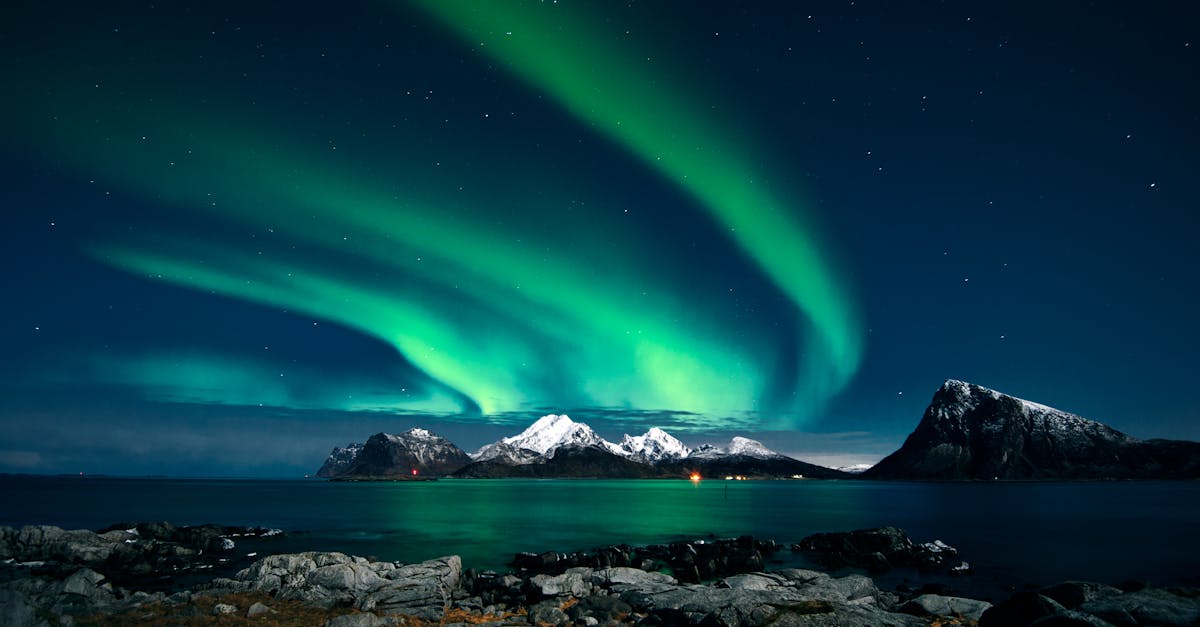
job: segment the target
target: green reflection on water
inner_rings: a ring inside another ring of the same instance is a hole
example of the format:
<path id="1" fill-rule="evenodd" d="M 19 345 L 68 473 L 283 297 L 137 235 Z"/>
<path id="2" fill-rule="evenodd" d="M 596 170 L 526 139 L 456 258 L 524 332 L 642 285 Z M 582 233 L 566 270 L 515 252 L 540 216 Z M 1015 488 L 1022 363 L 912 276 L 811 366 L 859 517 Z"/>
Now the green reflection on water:
<path id="1" fill-rule="evenodd" d="M 676 480 L 444 480 L 436 482 L 342 485 L 337 487 L 358 491 L 353 501 L 361 504 L 363 516 L 352 518 L 361 530 L 376 530 L 372 544 L 382 558 L 408 561 L 431 558 L 452 551 L 462 556 L 466 563 L 487 567 L 500 567 L 514 551 L 581 550 L 615 543 L 646 544 L 712 536 L 723 537 L 770 531 L 783 540 L 831 515 L 844 522 L 862 520 L 858 491 L 828 489 L 834 485 L 825 482 L 704 480 L 698 483 Z"/>

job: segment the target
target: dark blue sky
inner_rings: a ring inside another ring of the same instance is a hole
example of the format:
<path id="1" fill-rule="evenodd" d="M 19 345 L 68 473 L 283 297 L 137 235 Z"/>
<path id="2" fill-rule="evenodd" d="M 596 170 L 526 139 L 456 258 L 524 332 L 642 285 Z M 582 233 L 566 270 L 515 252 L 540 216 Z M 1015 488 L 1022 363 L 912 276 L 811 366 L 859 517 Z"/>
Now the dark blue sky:
<path id="1" fill-rule="evenodd" d="M 944 378 L 960 378 L 1108 423 L 1135 436 L 1200 439 L 1196 354 L 1200 116 L 1197 15 L 1187 3 L 1138 6 L 1120 3 L 629 3 L 516 3 L 496 17 L 398 2 L 160 5 L 135 3 L 10 6 L 0 37 L 6 50 L 0 272 L 7 297 L 0 318 L 0 471 L 295 475 L 314 469 L 331 446 L 421 424 L 470 449 L 518 430 L 544 412 L 567 412 L 611 438 L 659 424 L 691 444 L 747 433 L 786 453 L 827 464 L 874 461 L 899 446 Z M 726 193 L 741 173 L 752 179 L 745 194 Z"/>

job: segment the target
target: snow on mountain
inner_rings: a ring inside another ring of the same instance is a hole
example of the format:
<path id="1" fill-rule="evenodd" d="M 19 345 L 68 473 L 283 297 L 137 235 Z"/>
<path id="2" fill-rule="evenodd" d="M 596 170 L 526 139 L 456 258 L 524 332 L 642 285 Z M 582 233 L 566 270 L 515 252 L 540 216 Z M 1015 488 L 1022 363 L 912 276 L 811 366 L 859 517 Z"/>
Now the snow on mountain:
<path id="1" fill-rule="evenodd" d="M 491 460 L 510 465 L 520 465 L 534 462 L 542 456 L 538 452 L 529 449 L 521 448 L 501 441 L 497 441 L 484 446 L 470 456 L 475 461 L 486 461 Z"/>
<path id="2" fill-rule="evenodd" d="M 714 459 L 728 455 L 725 449 L 711 444 L 703 444 L 692 450 L 688 457 L 694 459 L 704 460 L 707 459 Z"/>
<path id="3" fill-rule="evenodd" d="M 865 472 L 864 477 L 888 479 L 985 480 L 1132 479 L 1195 477 L 1200 471 L 1200 443 L 1162 440 L 1140 441 L 1102 423 L 959 380 L 948 380 L 938 389 L 916 428 L 896 451 Z"/>
<path id="4" fill-rule="evenodd" d="M 679 440 L 657 427 L 653 427 L 641 436 L 624 435 L 622 441 L 612 449 L 619 455 L 647 463 L 656 463 L 666 460 L 680 459 L 688 456 L 692 451 Z"/>
<path id="5" fill-rule="evenodd" d="M 945 381 L 930 408 L 935 419 L 957 423 L 961 421 L 963 415 L 978 410 L 984 402 L 994 402 L 1009 399 L 1018 403 L 1023 414 L 1035 428 L 1043 432 L 1053 432 L 1069 438 L 1128 440 L 1132 438 L 1101 423 L 1045 405 L 1008 395 L 989 388 L 954 379 Z M 1002 420 L 979 420 L 969 426 L 983 433 L 997 433 L 1005 426 Z"/>
<path id="6" fill-rule="evenodd" d="M 761 442 L 740 436 L 734 436 L 731 441 L 728 450 L 728 454 L 733 455 L 742 455 L 755 458 L 766 459 L 781 457 L 781 455 L 765 447 Z"/>
<path id="7" fill-rule="evenodd" d="M 728 456 L 738 455 L 761 459 L 776 459 L 784 456 L 769 449 L 759 441 L 739 436 L 734 436 L 727 447 L 720 447 L 709 444 L 702 445 L 693 450 L 689 457 L 700 460 L 715 459 Z"/>
<path id="8" fill-rule="evenodd" d="M 477 460 L 496 458 L 498 451 L 503 450 L 497 444 L 504 444 L 517 449 L 526 449 L 544 456 L 563 446 L 599 446 L 612 451 L 617 447 L 606 441 L 592 430 L 588 425 L 571 420 L 568 416 L 551 414 L 541 418 L 519 434 L 501 439 L 499 442 L 484 446 L 473 456 Z"/>
<path id="9" fill-rule="evenodd" d="M 400 434 L 379 433 L 371 436 L 355 457 L 354 461 L 337 476 L 378 477 L 407 475 L 416 469 L 420 475 L 447 475 L 472 461 L 466 454 L 449 440 L 421 428 L 414 428 Z"/>
<path id="10" fill-rule="evenodd" d="M 344 447 L 335 447 L 328 456 L 321 468 L 317 471 L 316 476 L 326 478 L 333 477 L 339 474 L 349 467 L 362 449 L 364 445 L 363 443 L 351 443 Z"/>
<path id="11" fill-rule="evenodd" d="M 854 464 L 846 466 L 837 467 L 836 470 L 852 474 L 858 474 L 863 472 L 872 467 L 873 464 L 862 463 L 860 464 Z"/>
<path id="12" fill-rule="evenodd" d="M 737 456 L 768 460 L 784 457 L 766 447 L 761 442 L 743 437 L 734 437 L 725 448 L 707 444 L 692 449 L 659 427 L 653 427 L 641 436 L 624 435 L 620 443 L 615 444 L 604 439 L 584 423 L 572 421 L 567 415 L 550 414 L 542 417 L 520 433 L 483 446 L 471 456 L 474 461 L 496 460 L 511 465 L 532 463 L 541 458 L 553 458 L 555 450 L 565 447 L 598 447 L 623 458 L 647 464 L 655 464 L 686 459 L 701 461 Z"/>

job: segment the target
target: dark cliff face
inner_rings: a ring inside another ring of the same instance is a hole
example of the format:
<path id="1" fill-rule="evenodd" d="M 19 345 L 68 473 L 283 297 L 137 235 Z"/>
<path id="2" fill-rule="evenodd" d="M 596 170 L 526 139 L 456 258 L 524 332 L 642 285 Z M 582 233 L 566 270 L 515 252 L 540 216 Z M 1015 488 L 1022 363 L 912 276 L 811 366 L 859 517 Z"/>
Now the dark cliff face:
<path id="1" fill-rule="evenodd" d="M 345 471 L 353 462 L 364 445 L 360 443 L 352 443 L 345 447 L 335 447 L 332 451 L 316 474 L 317 477 L 326 478 L 336 477 Z"/>
<path id="2" fill-rule="evenodd" d="M 947 381 L 935 394 L 920 423 L 901 448 L 861 475 L 869 479 L 977 480 L 1128 479 L 1197 477 L 1200 466 L 1200 443 L 1158 440 L 1140 441 L 1100 423 L 961 381 Z"/>
<path id="3" fill-rule="evenodd" d="M 381 433 L 371 436 L 349 466 L 337 477 L 342 478 L 358 478 L 411 476 L 414 468 L 419 476 L 441 476 L 448 475 L 471 463 L 469 456 L 461 449 L 446 439 L 421 429 L 413 429 L 403 434 L 395 435 Z"/>

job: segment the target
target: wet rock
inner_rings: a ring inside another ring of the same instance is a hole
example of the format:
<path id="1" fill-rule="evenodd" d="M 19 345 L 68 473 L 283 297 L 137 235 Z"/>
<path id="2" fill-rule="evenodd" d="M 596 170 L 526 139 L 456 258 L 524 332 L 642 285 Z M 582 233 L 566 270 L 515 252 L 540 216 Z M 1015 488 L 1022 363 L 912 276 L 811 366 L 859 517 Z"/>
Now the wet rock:
<path id="1" fill-rule="evenodd" d="M 1121 589 L 1100 583 L 1073 581 L 1069 581 L 1046 587 L 1039 590 L 1040 594 L 1056 601 L 1068 609 L 1074 609 L 1087 602 L 1095 601 L 1109 598 L 1125 593 Z"/>
<path id="2" fill-rule="evenodd" d="M 947 617 L 960 616 L 967 619 L 978 621 L 981 615 L 993 605 L 987 602 L 964 598 L 929 594 L 919 596 L 906 602 L 898 608 L 899 611 L 916 616 L 942 616 Z"/>
<path id="3" fill-rule="evenodd" d="M 577 621 L 586 618 L 592 618 L 601 623 L 611 621 L 624 620 L 632 611 L 632 607 L 617 597 L 598 595 L 592 595 L 581 598 L 577 603 L 566 610 L 567 615 L 572 619 Z"/>
<path id="4" fill-rule="evenodd" d="M 643 589 L 658 586 L 670 586 L 675 585 L 679 582 L 669 575 L 657 572 L 648 572 L 633 568 L 615 567 L 592 571 L 591 583 L 616 590 L 635 588 Z"/>
<path id="5" fill-rule="evenodd" d="M 1015 594 L 1008 600 L 994 606 L 983 613 L 979 620 L 979 627 L 1008 627 L 1016 625 L 1028 625 L 1041 618 L 1065 613 L 1067 609 L 1052 599 L 1031 591 L 1023 591 Z"/>
<path id="6" fill-rule="evenodd" d="M 845 567 L 863 568 L 873 573 L 883 573 L 895 567 L 939 568 L 949 565 L 958 555 L 957 550 L 939 540 L 920 544 L 914 544 L 902 530 L 891 527 L 846 532 L 822 533 L 809 536 L 792 546 L 793 550 L 805 553 L 811 559 L 824 567 L 834 570 Z"/>
<path id="7" fill-rule="evenodd" d="M 649 614 L 646 624 L 672 624 L 683 616 L 692 624 L 721 625 L 757 625 L 774 624 L 807 625 L 919 625 L 925 622 L 913 616 L 889 612 L 880 601 L 881 594 L 870 579 L 860 576 L 836 578 L 813 571 L 792 569 L 771 573 L 752 573 L 727 577 L 719 585 L 670 585 L 658 583 L 641 588 L 633 587 L 620 595 L 620 599 L 637 611 Z"/>
<path id="8" fill-rule="evenodd" d="M 1118 626 L 1137 625 L 1188 626 L 1200 624 L 1200 592 L 1193 590 L 1174 590 L 1154 588 L 1145 589 L 1086 602 L 1080 605 L 1078 609 Z"/>
<path id="9" fill-rule="evenodd" d="M 257 561 L 231 579 L 218 579 L 204 587 L 216 593 L 227 592 L 261 591 L 281 600 L 296 600 L 311 606 L 328 609 L 337 606 L 352 606 L 364 611 L 393 612 L 415 616 L 427 620 L 439 620 L 459 585 L 462 571 L 460 560 L 456 555 L 416 564 L 398 566 L 389 562 L 374 562 L 340 553 L 308 552 L 269 556 Z"/>
<path id="10" fill-rule="evenodd" d="M 0 588 L 0 625 L 19 627 L 30 627 L 41 624 L 47 624 L 38 617 L 39 610 L 26 596 L 15 590 Z"/>
<path id="11" fill-rule="evenodd" d="M 572 619 L 560 608 L 558 602 L 552 600 L 539 603 L 529 608 L 529 620 L 532 625 L 565 625 L 570 623 Z"/>
<path id="12" fill-rule="evenodd" d="M 1113 627 L 1111 623 L 1098 618 L 1094 616 L 1073 610 L 1067 610 L 1066 612 L 1041 618 L 1031 623 L 1031 626 L 1042 627 Z"/>
<path id="13" fill-rule="evenodd" d="M 254 602 L 248 609 L 246 615 L 247 618 L 253 618 L 262 615 L 274 613 L 277 612 L 261 602 Z"/>
<path id="14" fill-rule="evenodd" d="M 554 576 L 546 575 L 537 575 L 530 579 L 531 584 L 538 588 L 542 595 L 549 597 L 564 595 L 579 597 L 587 595 L 591 588 L 590 582 L 593 576 L 593 571 L 588 568 L 573 568 L 561 575 Z"/>
<path id="15" fill-rule="evenodd" d="M 389 624 L 374 613 L 354 613 L 336 617 L 325 622 L 322 627 L 380 627 Z"/>

